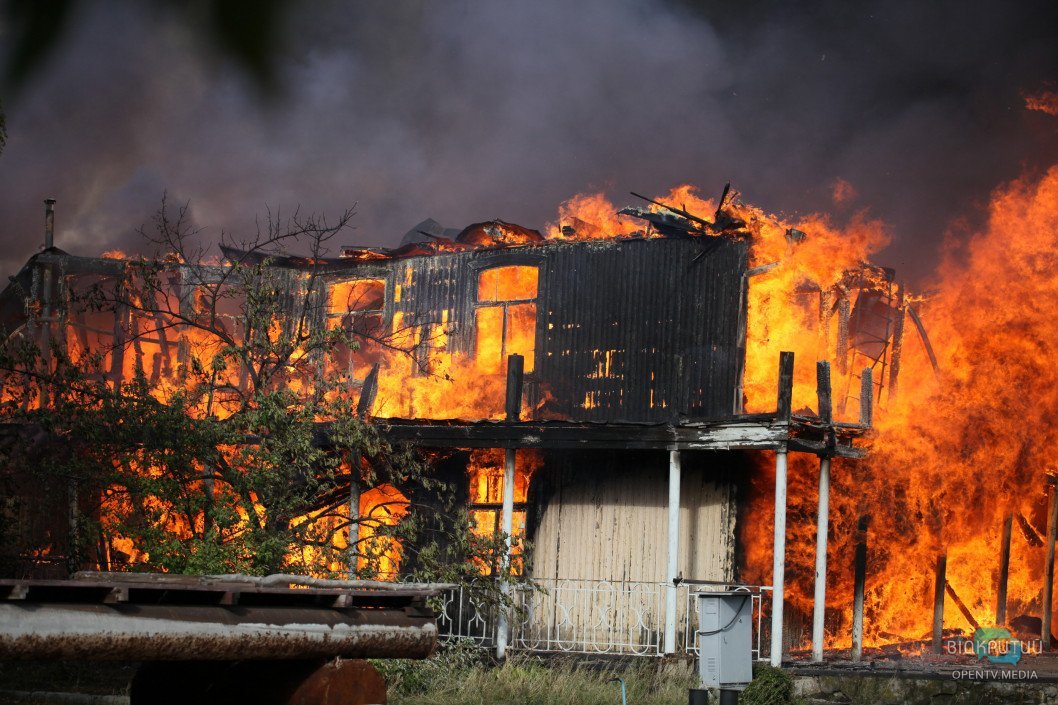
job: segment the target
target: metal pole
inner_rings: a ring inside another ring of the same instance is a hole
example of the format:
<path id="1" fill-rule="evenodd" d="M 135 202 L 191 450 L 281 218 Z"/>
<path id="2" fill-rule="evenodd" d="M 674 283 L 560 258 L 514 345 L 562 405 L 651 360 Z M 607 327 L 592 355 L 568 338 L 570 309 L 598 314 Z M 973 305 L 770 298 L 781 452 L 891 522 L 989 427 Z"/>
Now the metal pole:
<path id="1" fill-rule="evenodd" d="M 787 453 L 784 448 L 776 453 L 775 499 L 772 608 L 771 623 L 771 648 L 770 661 L 773 666 L 781 666 L 783 651 L 783 622 L 785 549 L 787 486 Z"/>
<path id="2" fill-rule="evenodd" d="M 828 523 L 829 515 L 830 457 L 820 457 L 819 474 L 819 490 L 817 518 L 816 565 L 814 593 L 813 629 L 812 633 L 813 660 L 819 662 L 823 660 L 824 623 L 827 564 Z"/>
<path id="3" fill-rule="evenodd" d="M 676 652 L 677 590 L 675 581 L 678 575 L 679 527 L 681 476 L 681 459 L 679 451 L 674 450 L 669 453 L 668 516 L 667 535 L 667 575 L 664 644 L 664 653 L 668 654 Z"/>
<path id="4" fill-rule="evenodd" d="M 510 586 L 507 579 L 510 565 L 513 525 L 513 504 L 515 477 L 516 451 L 508 448 L 505 452 L 505 466 L 501 515 L 501 530 L 505 537 L 505 545 L 504 552 L 501 562 L 501 590 L 506 599 L 510 594 Z M 496 656 L 500 659 L 504 658 L 507 646 L 509 623 L 506 606 L 500 608 L 496 640 Z"/>
<path id="5" fill-rule="evenodd" d="M 1006 625 L 1007 594 L 1012 526 L 1013 514 L 1007 514 L 1004 523 L 1001 543 L 1000 566 L 999 580 L 997 592 L 996 625 L 1001 626 Z"/>
<path id="6" fill-rule="evenodd" d="M 820 458 L 819 473 L 819 487 L 817 515 L 816 567 L 815 582 L 812 641 L 813 647 L 813 660 L 819 662 L 823 661 L 825 603 L 827 564 L 827 551 L 829 520 L 830 458 L 822 454 Z M 830 364 L 826 361 L 817 361 L 817 399 L 820 421 L 828 427 L 826 431 L 828 439 L 833 439 Z"/>
<path id="7" fill-rule="evenodd" d="M 505 546 L 500 565 L 500 589 L 504 599 L 499 610 L 495 643 L 497 659 L 503 659 L 508 645 L 509 617 L 508 613 L 511 589 L 509 581 L 510 573 L 510 562 L 513 528 L 513 513 L 515 478 L 516 452 L 512 447 L 505 450 L 505 466 L 501 514 L 501 530 L 505 537 Z M 515 422 L 519 420 L 522 392 L 524 359 L 521 355 L 513 354 L 508 356 L 506 403 L 506 421 Z"/>
<path id="8" fill-rule="evenodd" d="M 1056 534 L 1058 528 L 1058 492 L 1055 487 L 1055 476 L 1048 476 L 1047 480 L 1050 491 L 1050 501 L 1048 527 L 1047 549 L 1045 569 L 1045 584 L 1043 598 L 1042 631 L 1042 650 L 1050 650 L 1051 646 L 1052 605 L 1053 597 L 1054 569 Z"/>
<path id="9" fill-rule="evenodd" d="M 773 556 L 773 581 L 771 625 L 771 646 L 770 661 L 773 666 L 781 666 L 783 654 L 783 620 L 786 518 L 787 502 L 787 449 L 784 443 L 776 452 Z M 778 422 L 789 424 L 792 411 L 792 397 L 794 353 L 785 351 L 780 353 L 778 396 L 776 418 Z"/>

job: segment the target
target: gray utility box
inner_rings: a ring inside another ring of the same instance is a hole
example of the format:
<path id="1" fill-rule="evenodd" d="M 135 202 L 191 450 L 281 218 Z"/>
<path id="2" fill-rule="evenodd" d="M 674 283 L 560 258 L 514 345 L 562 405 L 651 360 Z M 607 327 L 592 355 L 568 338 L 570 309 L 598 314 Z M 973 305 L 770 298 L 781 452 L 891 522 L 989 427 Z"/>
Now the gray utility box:
<path id="1" fill-rule="evenodd" d="M 730 688 L 742 688 L 752 680 L 752 657 L 751 652 L 753 601 L 751 593 L 743 591 L 696 593 L 700 620 L 699 631 L 699 673 L 703 687 Z"/>

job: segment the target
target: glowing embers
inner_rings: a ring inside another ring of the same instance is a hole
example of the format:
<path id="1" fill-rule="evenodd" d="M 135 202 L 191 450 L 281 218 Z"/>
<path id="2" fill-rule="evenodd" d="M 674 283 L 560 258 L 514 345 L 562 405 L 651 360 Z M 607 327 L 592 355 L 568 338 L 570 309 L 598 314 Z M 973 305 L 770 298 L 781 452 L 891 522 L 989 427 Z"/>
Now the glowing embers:
<path id="1" fill-rule="evenodd" d="M 473 535 L 483 538 L 498 536 L 502 532 L 501 517 L 505 468 L 505 451 L 498 449 L 480 449 L 471 452 L 467 468 L 468 476 L 468 501 Z M 529 485 L 533 474 L 542 466 L 542 456 L 536 450 L 517 450 L 515 459 L 514 508 L 512 526 L 511 571 L 520 575 L 524 569 L 523 553 L 526 530 L 526 511 Z M 498 557 L 491 565 L 481 564 L 482 573 L 493 573 Z"/>
<path id="2" fill-rule="evenodd" d="M 504 362 L 509 354 L 519 354 L 525 357 L 525 372 L 530 373 L 534 370 L 536 333 L 536 299 L 538 291 L 538 268 L 534 266 L 504 266 L 485 270 L 479 274 L 477 304 L 475 320 L 477 334 L 475 352 L 479 370 L 486 374 L 501 374 L 504 369 Z"/>
<path id="3" fill-rule="evenodd" d="M 384 335 L 382 319 L 385 296 L 385 282 L 381 280 L 353 280 L 335 283 L 329 291 L 327 316 L 329 329 L 340 328 L 355 339 L 356 346 L 341 344 L 336 346 L 331 355 L 337 373 L 345 376 L 350 382 L 363 380 L 374 364 L 380 361 L 382 356 L 378 342 Z"/>

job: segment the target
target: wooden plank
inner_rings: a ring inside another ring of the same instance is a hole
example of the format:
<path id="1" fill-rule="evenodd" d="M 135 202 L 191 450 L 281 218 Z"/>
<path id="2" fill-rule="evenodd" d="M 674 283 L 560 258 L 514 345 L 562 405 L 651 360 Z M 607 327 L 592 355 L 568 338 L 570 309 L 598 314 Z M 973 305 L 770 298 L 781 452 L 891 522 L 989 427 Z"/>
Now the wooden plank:
<path id="1" fill-rule="evenodd" d="M 944 606 L 944 600 L 946 592 L 946 554 L 942 554 L 937 557 L 936 563 L 932 639 L 932 652 L 936 654 L 942 653 Z"/>
<path id="2" fill-rule="evenodd" d="M 945 580 L 945 591 L 955 604 L 969 624 L 975 631 L 980 628 L 980 624 L 966 605 L 962 600 L 949 582 Z"/>
<path id="3" fill-rule="evenodd" d="M 510 354 L 507 360 L 507 372 L 505 409 L 507 421 L 517 421 L 520 416 L 523 384 L 524 356 L 517 354 Z"/>
<path id="4" fill-rule="evenodd" d="M 1004 522 L 1001 540 L 1000 557 L 1000 566 L 997 590 L 996 625 L 1001 626 L 1006 625 L 1007 593 L 1009 570 L 1010 551 L 1013 515 L 1008 513 Z"/>

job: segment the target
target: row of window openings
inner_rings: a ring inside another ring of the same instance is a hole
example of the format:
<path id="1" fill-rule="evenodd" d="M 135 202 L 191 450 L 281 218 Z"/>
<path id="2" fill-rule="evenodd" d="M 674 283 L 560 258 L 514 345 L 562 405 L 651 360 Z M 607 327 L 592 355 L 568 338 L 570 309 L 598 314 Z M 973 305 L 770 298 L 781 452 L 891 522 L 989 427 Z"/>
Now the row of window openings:
<path id="1" fill-rule="evenodd" d="M 479 274 L 475 310 L 475 357 L 480 372 L 487 374 L 500 374 L 508 355 L 516 353 L 525 356 L 525 372 L 532 373 L 535 361 L 536 301 L 538 290 L 538 268 L 531 266 L 505 266 L 484 270 Z M 376 343 L 383 335 L 383 317 L 385 282 L 379 279 L 343 281 L 334 285 L 330 291 L 328 313 L 329 326 L 342 326 L 362 341 L 357 351 L 339 351 L 339 357 L 344 359 L 356 377 L 362 377 L 381 357 L 381 347 Z M 394 316 L 394 338 L 407 337 L 402 317 Z M 438 338 L 446 335 L 441 331 Z"/>

